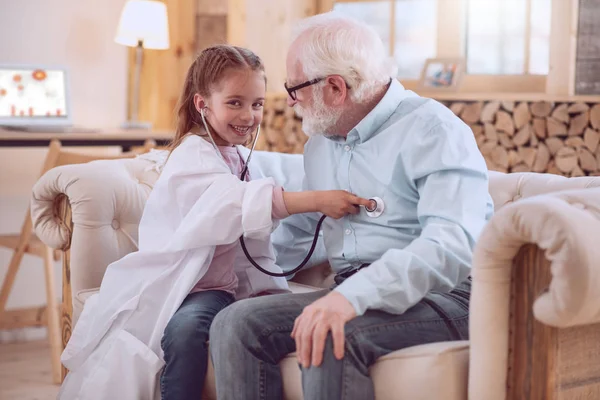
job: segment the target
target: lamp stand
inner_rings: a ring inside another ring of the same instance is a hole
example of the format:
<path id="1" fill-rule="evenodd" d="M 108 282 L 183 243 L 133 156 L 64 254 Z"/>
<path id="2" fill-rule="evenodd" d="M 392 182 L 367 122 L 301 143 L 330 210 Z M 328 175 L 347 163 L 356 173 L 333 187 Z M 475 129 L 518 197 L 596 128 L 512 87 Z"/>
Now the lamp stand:
<path id="1" fill-rule="evenodd" d="M 143 52 L 143 41 L 139 39 L 136 48 L 134 79 L 133 98 L 131 112 L 131 118 L 123 124 L 123 129 L 140 130 L 151 130 L 152 126 L 151 122 L 142 122 L 138 120 L 139 108 L 139 101 L 140 79 L 142 62 Z"/>

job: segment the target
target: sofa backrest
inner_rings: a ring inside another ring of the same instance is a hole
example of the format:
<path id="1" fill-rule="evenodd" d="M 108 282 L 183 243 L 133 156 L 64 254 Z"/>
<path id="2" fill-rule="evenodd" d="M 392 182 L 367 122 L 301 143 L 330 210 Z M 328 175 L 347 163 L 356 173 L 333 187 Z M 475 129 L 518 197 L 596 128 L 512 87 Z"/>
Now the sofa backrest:
<path id="1" fill-rule="evenodd" d="M 150 156 L 143 156 L 133 159 L 96 161 L 81 165 L 70 165 L 54 168 L 43 175 L 34 187 L 31 206 L 34 229 L 39 238 L 53 248 L 65 248 L 70 242 L 71 256 L 71 281 L 73 296 L 82 290 L 99 287 L 107 265 L 137 249 L 138 226 L 146 200 L 159 174 L 156 161 L 161 159 L 160 154 L 151 151 Z M 490 191 L 497 210 L 506 204 L 525 197 L 561 190 L 600 186 L 600 177 L 567 178 L 551 174 L 519 173 L 506 174 L 490 171 Z M 303 175 L 302 156 L 267 152 L 254 152 L 251 163 L 251 175 L 255 178 L 261 176 L 271 176 L 288 191 L 301 190 Z M 71 203 L 73 227 L 72 231 L 56 218 L 55 201 L 60 195 L 66 195 Z"/>

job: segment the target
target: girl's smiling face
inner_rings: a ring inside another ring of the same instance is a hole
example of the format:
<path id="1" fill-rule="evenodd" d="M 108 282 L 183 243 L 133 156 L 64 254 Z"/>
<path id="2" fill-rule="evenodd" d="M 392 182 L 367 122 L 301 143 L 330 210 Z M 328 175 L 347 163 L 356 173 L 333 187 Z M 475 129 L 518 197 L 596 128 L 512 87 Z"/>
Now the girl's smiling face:
<path id="1" fill-rule="evenodd" d="M 204 98 L 197 93 L 194 97 L 194 102 L 197 110 L 207 107 L 204 114 L 215 143 L 220 146 L 235 145 L 241 145 L 246 144 L 261 122 L 263 117 L 263 108 L 266 90 L 265 77 L 263 71 L 254 71 L 247 69 L 238 70 L 230 69 L 225 72 L 222 79 L 212 87 L 210 97 Z"/>

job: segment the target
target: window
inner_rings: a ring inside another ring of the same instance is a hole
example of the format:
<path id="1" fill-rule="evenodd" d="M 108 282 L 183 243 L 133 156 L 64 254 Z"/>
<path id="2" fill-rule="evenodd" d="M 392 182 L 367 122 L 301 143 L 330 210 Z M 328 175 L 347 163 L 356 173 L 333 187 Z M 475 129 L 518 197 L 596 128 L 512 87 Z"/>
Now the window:
<path id="1" fill-rule="evenodd" d="M 396 61 L 399 68 L 399 78 L 406 79 L 418 79 L 426 59 L 431 58 L 436 56 L 437 46 L 437 0 L 400 0 L 395 2 L 395 37 L 393 57 Z"/>
<path id="2" fill-rule="evenodd" d="M 418 79 L 425 60 L 436 56 L 437 16 L 437 0 L 381 0 L 379 1 L 360 1 L 344 2 L 338 1 L 333 5 L 335 10 L 365 22 L 374 28 L 380 35 L 384 43 L 390 50 L 390 54 L 396 61 L 399 69 L 398 78 L 403 79 Z"/>
<path id="3" fill-rule="evenodd" d="M 549 66 L 549 47 L 551 0 L 468 0 L 467 15 L 466 50 L 467 72 L 471 74 L 498 74 L 502 75 L 521 74 L 532 74 L 547 75 Z"/>
<path id="4" fill-rule="evenodd" d="M 397 61 L 399 69 L 398 78 L 402 80 L 417 80 L 426 59 L 438 57 L 465 57 L 467 74 L 478 75 L 547 75 L 549 68 L 549 48 L 552 0 L 358 0 L 341 0 L 333 2 L 333 9 L 363 21 L 374 27 L 390 50 L 390 54 Z M 497 87 L 497 83 L 489 83 L 486 88 Z M 480 87 L 482 82 L 479 78 L 474 86 Z M 470 80 L 467 75 L 465 84 Z"/>

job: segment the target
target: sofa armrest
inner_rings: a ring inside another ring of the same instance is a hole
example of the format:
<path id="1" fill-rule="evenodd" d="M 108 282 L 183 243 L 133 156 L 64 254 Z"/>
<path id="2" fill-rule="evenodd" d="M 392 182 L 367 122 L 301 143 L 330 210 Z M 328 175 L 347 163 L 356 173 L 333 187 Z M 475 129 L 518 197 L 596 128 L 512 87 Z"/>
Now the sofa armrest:
<path id="1" fill-rule="evenodd" d="M 131 158 L 93 161 L 83 164 L 62 165 L 48 171 L 34 184 L 31 200 L 31 213 L 34 230 L 38 237 L 49 246 L 63 251 L 63 300 L 68 313 L 73 311 L 71 299 L 80 291 L 98 287 L 109 264 L 137 249 L 138 226 L 145 202 L 158 176 L 155 162 L 146 158 Z M 73 326 L 76 322 L 79 315 L 72 315 Z"/>
<path id="2" fill-rule="evenodd" d="M 600 398 L 600 367 L 597 362 L 600 350 L 597 339 L 600 335 L 600 269 L 597 265 L 600 255 L 597 239 L 600 235 L 600 189 L 583 189 L 535 196 L 504 207 L 492 218 L 482 233 L 475 250 L 473 262 L 473 289 L 471 299 L 470 334 L 471 347 L 470 360 L 469 398 L 490 400 L 520 398 L 536 399 L 576 397 L 583 394 L 593 393 Z"/>
<path id="3" fill-rule="evenodd" d="M 158 175 L 152 168 L 152 162 L 140 158 L 130 159 L 100 160 L 82 164 L 60 166 L 47 171 L 34 185 L 31 200 L 31 212 L 34 230 L 40 239 L 50 247 L 61 249 L 71 248 L 72 279 L 74 292 L 99 286 L 107 265 L 137 248 L 137 229 L 145 202 Z M 72 210 L 73 231 L 62 221 L 58 214 L 57 202 L 62 196 L 67 198 Z"/>

